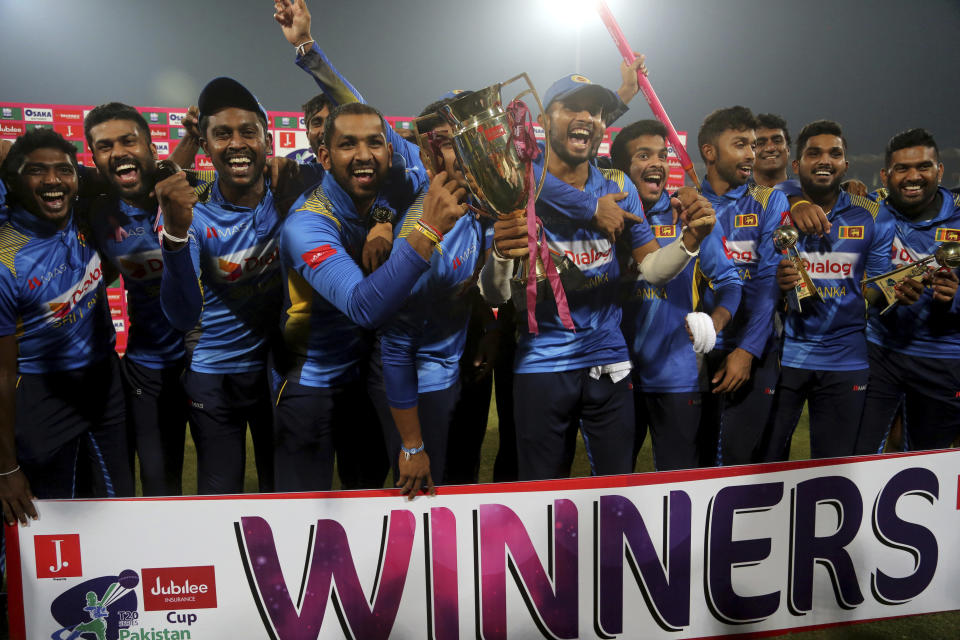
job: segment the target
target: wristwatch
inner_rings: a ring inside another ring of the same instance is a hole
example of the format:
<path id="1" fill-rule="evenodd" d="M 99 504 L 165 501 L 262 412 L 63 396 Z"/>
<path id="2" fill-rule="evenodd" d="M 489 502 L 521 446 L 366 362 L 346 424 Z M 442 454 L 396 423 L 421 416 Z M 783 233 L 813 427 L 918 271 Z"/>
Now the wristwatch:
<path id="1" fill-rule="evenodd" d="M 391 223 L 392 225 L 394 214 L 389 208 L 383 206 L 374 206 L 369 215 L 370 226 L 382 223 Z"/>

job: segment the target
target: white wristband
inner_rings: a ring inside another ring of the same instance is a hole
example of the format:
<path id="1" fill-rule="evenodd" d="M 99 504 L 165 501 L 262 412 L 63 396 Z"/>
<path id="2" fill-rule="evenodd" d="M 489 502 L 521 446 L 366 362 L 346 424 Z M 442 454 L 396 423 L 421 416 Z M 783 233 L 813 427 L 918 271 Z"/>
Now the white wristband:
<path id="1" fill-rule="evenodd" d="M 161 237 L 171 241 L 171 242 L 181 244 L 187 243 L 189 240 L 189 236 L 181 238 L 173 235 L 167 232 L 165 227 L 161 226 L 160 231 Z"/>

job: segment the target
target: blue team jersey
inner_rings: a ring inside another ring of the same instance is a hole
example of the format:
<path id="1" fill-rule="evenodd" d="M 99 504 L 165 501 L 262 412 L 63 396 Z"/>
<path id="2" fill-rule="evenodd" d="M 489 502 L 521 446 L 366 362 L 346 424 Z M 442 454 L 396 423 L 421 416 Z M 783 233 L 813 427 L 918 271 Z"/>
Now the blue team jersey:
<path id="1" fill-rule="evenodd" d="M 552 203 L 563 200 L 552 191 L 576 189 L 548 174 L 543 186 L 548 198 L 538 199 L 536 210 L 543 223 L 546 242 L 550 251 L 568 257 L 583 273 L 587 283 L 581 290 L 565 292 L 576 332 L 564 328 L 558 315 L 555 302 L 551 296 L 537 304 L 536 315 L 540 331 L 538 336 L 521 330 L 517 346 L 515 368 L 516 373 L 558 372 L 628 361 L 629 355 L 620 327 L 621 313 L 619 302 L 620 268 L 615 248 L 604 234 L 584 224 L 568 211 L 558 211 Z M 595 199 L 609 193 L 627 192 L 627 197 L 617 203 L 626 211 L 642 217 L 643 210 L 636 189 L 623 173 L 617 170 L 601 170 L 590 164 L 588 178 L 583 191 Z M 654 239 L 648 223 L 644 221 L 630 225 L 626 232 L 635 247 Z"/>
<path id="2" fill-rule="evenodd" d="M 455 383 L 459 375 L 459 362 L 464 350 L 473 297 L 468 295 L 475 284 L 484 251 L 484 230 L 475 216 L 468 214 L 460 218 L 435 249 L 430 262 L 430 269 L 419 278 L 400 312 L 383 327 L 381 345 L 384 378 L 387 396 L 392 407 L 409 408 L 417 404 L 417 394 L 446 389 Z M 423 211 L 423 194 L 408 210 L 397 232 L 398 238 L 405 238 L 412 232 Z"/>
<path id="3" fill-rule="evenodd" d="M 685 328 L 685 315 L 700 308 L 701 293 L 705 287 L 711 290 L 716 303 L 735 315 L 740 300 L 742 283 L 735 266 L 725 253 L 722 242 L 723 230 L 718 222 L 701 244 L 697 260 L 689 262 L 684 270 L 664 286 L 649 285 L 640 275 L 630 290 L 630 296 L 624 304 L 622 326 L 634 367 L 634 377 L 643 391 L 676 393 L 706 390 L 699 379 L 698 362 Z M 673 243 L 682 233 L 682 222 L 674 224 L 669 195 L 664 192 L 654 207 L 647 212 L 647 217 L 660 247 Z"/>
<path id="4" fill-rule="evenodd" d="M 274 204 L 274 196 L 267 183 L 263 199 L 253 208 L 234 205 L 223 199 L 216 177 L 212 183 L 198 188 L 198 202 L 195 206 L 187 247 L 174 251 L 163 250 L 164 266 L 161 297 L 164 312 L 175 327 L 189 329 L 185 324 L 197 323 L 187 336 L 188 347 L 192 345 L 190 368 L 194 371 L 214 374 L 237 373 L 258 370 L 265 366 L 271 335 L 277 331 L 283 295 L 278 243 L 278 234 L 281 220 Z M 185 287 L 198 284 L 203 300 L 184 299 Z M 311 165 L 301 165 L 301 171 L 311 171 Z"/>
<path id="5" fill-rule="evenodd" d="M 115 336 L 106 295 L 100 258 L 72 217 L 64 229 L 60 230 L 16 205 L 11 209 L 9 219 L 0 226 L 0 299 L 0 335 L 15 335 L 18 343 L 18 373 L 37 374 L 76 369 L 94 364 L 113 352 Z"/>
<path id="6" fill-rule="evenodd" d="M 960 358 L 960 310 L 956 296 L 952 304 L 932 301 L 932 288 L 924 288 L 920 300 L 912 305 L 897 305 L 881 317 L 878 309 L 872 308 L 867 322 L 867 338 L 870 342 L 895 351 L 918 357 L 937 358 Z M 919 261 L 933 254 L 938 246 L 945 241 L 960 242 L 960 196 L 940 187 L 939 192 L 942 202 L 939 214 L 930 220 L 914 222 L 897 212 L 888 199 L 882 202 L 881 215 L 895 230 L 890 254 L 893 268 Z"/>
<path id="7" fill-rule="evenodd" d="M 372 346 L 370 330 L 379 325 L 387 315 L 398 308 L 416 280 L 429 266 L 404 239 L 395 242 L 390 259 L 367 279 L 358 265 L 369 228 L 349 196 L 330 174 L 326 174 L 319 187 L 303 195 L 293 206 L 281 233 L 280 252 L 286 285 L 284 309 L 283 336 L 287 359 L 282 368 L 286 378 L 310 387 L 330 387 L 344 384 L 357 378 Z M 380 198 L 378 206 L 389 206 L 390 199 Z M 400 301 L 384 300 L 398 295 Z M 406 191 L 402 190 L 397 199 L 402 200 Z M 399 267 L 402 273 L 390 270 Z"/>
<path id="8" fill-rule="evenodd" d="M 753 184 L 746 184 L 731 190 L 720 197 L 706 179 L 703 183 L 703 194 L 713 205 L 719 227 L 723 230 L 722 243 L 727 256 L 733 261 L 743 282 L 742 296 L 738 311 L 717 338 L 716 349 L 728 351 L 740 347 L 759 359 L 774 342 L 773 311 L 779 295 L 775 280 L 777 265 L 781 257 L 774 247 L 772 240 L 774 230 L 782 224 L 789 212 L 789 206 L 786 197 L 773 189 Z M 709 313 L 715 308 L 712 292 L 705 291 L 704 310 Z"/>
<path id="9" fill-rule="evenodd" d="M 827 216 L 832 226 L 830 233 L 821 238 L 802 234 L 797 246 L 804 266 L 823 301 L 817 302 L 807 299 L 802 302 L 803 313 L 789 312 L 786 318 L 782 366 L 814 370 L 843 371 L 861 370 L 868 368 L 865 329 L 866 308 L 861 285 L 861 279 L 889 271 L 890 265 L 889 256 L 894 234 L 892 225 L 885 221 L 877 203 L 870 199 L 841 192 L 836 203 Z"/>
<path id="10" fill-rule="evenodd" d="M 91 208 L 90 223 L 95 244 L 102 257 L 120 272 L 127 295 L 127 302 L 130 325 L 125 357 L 147 368 L 160 369 L 177 362 L 184 357 L 183 334 L 172 327 L 162 310 L 160 299 L 160 286 L 163 270 L 163 259 L 160 241 L 153 228 L 157 210 L 143 210 L 116 197 L 105 197 L 96 199 Z"/>

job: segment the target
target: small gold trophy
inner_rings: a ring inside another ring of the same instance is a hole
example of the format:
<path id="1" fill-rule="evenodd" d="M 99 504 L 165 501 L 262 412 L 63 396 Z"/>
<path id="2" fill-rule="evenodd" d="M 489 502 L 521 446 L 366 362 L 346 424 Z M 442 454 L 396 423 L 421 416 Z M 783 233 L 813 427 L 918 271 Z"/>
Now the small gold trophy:
<path id="1" fill-rule="evenodd" d="M 960 242 L 944 242 L 938 246 L 934 254 L 916 262 L 904 265 L 886 273 L 869 278 L 864 278 L 861 283 L 865 294 L 867 284 L 875 283 L 884 295 L 887 305 L 880 313 L 885 314 L 897 304 L 895 287 L 905 279 L 921 277 L 927 270 L 927 264 L 934 261 L 942 268 L 954 269 L 960 266 Z"/>
<path id="2" fill-rule="evenodd" d="M 793 263 L 800 275 L 800 280 L 792 291 L 788 292 L 788 306 L 798 312 L 802 312 L 801 300 L 809 298 L 813 301 L 822 302 L 822 298 L 813 283 L 803 264 L 803 260 L 795 246 L 799 240 L 799 231 L 791 225 L 784 225 L 779 227 L 774 231 L 773 240 L 775 247 L 782 252 L 786 252 L 788 257 Z"/>

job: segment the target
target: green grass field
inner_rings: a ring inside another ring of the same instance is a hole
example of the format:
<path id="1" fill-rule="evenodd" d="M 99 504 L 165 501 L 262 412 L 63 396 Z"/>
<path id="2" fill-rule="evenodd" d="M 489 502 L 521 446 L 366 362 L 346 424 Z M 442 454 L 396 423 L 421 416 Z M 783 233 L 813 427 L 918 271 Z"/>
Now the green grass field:
<path id="1" fill-rule="evenodd" d="M 909 617 L 784 635 L 803 640 L 895 640 L 960 639 L 960 611 Z M 499 444 L 498 419 L 495 410 L 495 403 L 491 403 L 488 427 L 481 454 L 480 481 L 486 483 L 492 480 L 493 464 Z M 196 452 L 189 434 L 187 436 L 183 484 L 185 493 L 196 493 Z M 809 434 L 805 412 L 794 436 L 791 451 L 791 459 L 806 459 L 809 454 Z M 255 492 L 257 488 L 252 446 L 248 435 L 245 487 L 246 492 Z M 653 465 L 650 440 L 648 437 L 638 459 L 636 472 L 653 472 Z M 578 447 L 573 469 L 573 476 L 589 476 L 589 468 L 582 442 L 578 440 Z M 6 638 L 5 621 L 0 630 L 0 638 Z M 335 489 L 338 482 L 335 475 Z"/>

